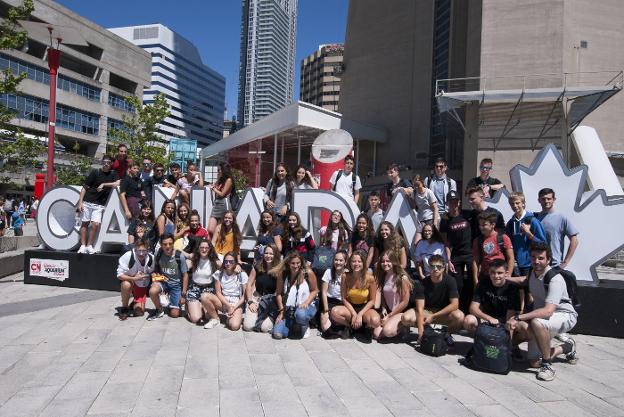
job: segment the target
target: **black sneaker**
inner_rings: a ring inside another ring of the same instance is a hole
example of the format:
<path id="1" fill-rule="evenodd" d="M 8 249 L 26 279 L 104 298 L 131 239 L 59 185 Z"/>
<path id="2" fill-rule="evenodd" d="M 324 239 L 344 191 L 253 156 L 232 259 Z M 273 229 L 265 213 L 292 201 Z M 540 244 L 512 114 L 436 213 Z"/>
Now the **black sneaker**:
<path id="1" fill-rule="evenodd" d="M 122 321 L 126 320 L 129 316 L 129 309 L 126 307 L 122 307 L 119 309 L 118 316 L 119 320 Z"/>
<path id="2" fill-rule="evenodd" d="M 164 310 L 162 309 L 158 309 L 148 316 L 146 320 L 149 321 L 153 321 L 163 317 L 164 315 Z"/>
<path id="3" fill-rule="evenodd" d="M 342 329 L 337 332 L 340 338 L 344 340 L 349 339 L 352 337 L 351 328 L 347 326 L 344 326 Z"/>
<path id="4" fill-rule="evenodd" d="M 366 329 L 360 329 L 360 331 L 356 332 L 356 340 L 357 340 L 362 343 L 367 344 L 373 343 L 372 342 L 372 338 L 373 330 L 368 328 L 364 328 Z"/>
<path id="5" fill-rule="evenodd" d="M 448 334 L 445 339 L 449 347 L 453 347 L 455 344 L 453 337 L 449 334 Z"/>
<path id="6" fill-rule="evenodd" d="M 566 354 L 565 355 L 565 356 L 567 363 L 574 365 L 578 362 L 578 357 L 576 349 L 576 344 L 573 338 L 569 337 L 568 336 L 563 344 L 569 346 L 570 350 L 570 352 Z"/>

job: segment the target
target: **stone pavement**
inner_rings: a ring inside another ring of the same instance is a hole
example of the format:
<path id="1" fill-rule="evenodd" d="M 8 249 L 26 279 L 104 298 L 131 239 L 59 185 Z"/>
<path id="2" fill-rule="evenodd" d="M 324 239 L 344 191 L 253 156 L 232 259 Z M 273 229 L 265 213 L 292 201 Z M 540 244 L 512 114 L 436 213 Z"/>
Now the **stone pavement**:
<path id="1" fill-rule="evenodd" d="M 557 378 L 552 382 L 538 382 L 533 372 L 519 368 L 506 376 L 478 373 L 459 365 L 457 353 L 440 358 L 430 358 L 421 354 L 408 344 L 361 344 L 353 340 L 325 340 L 315 335 L 303 341 L 274 341 L 268 335 L 229 331 L 223 328 L 208 330 L 190 324 L 183 319 L 163 319 L 151 322 L 138 318 L 120 322 L 113 315 L 119 296 L 113 293 L 22 284 L 20 274 L 0 280 L 3 295 L 0 308 L 0 416 L 249 416 L 363 416 L 420 415 L 453 416 L 474 415 L 485 416 L 624 415 L 624 340 L 583 336 L 576 336 L 580 360 L 576 366 L 556 362 Z M 465 352 L 469 345 L 468 338 L 457 336 L 456 351 Z"/>

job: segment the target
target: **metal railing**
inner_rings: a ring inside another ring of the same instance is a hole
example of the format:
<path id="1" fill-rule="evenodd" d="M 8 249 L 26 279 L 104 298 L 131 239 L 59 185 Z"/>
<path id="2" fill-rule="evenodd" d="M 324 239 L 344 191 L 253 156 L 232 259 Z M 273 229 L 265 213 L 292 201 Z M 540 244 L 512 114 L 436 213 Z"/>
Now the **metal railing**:
<path id="1" fill-rule="evenodd" d="M 452 79 L 436 79 L 436 94 L 476 91 L 497 90 L 520 90 L 544 88 L 564 88 L 562 89 L 585 87 L 605 87 L 622 89 L 624 85 L 624 71 L 597 71 L 589 72 L 513 75 L 509 76 L 450 78 Z"/>

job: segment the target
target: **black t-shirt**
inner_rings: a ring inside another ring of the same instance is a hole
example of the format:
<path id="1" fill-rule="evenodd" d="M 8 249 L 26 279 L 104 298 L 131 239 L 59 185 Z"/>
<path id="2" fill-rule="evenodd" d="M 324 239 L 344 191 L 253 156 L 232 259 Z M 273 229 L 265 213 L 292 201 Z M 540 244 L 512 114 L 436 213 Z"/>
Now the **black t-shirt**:
<path id="1" fill-rule="evenodd" d="M 469 213 L 467 218 L 470 223 L 471 227 L 471 235 L 473 240 L 478 237 L 481 236 L 481 232 L 479 228 L 479 224 L 478 217 L 481 212 L 473 209 Z M 496 225 L 495 228 L 500 232 L 504 232 L 505 226 L 505 222 L 503 217 L 501 213 L 496 209 L 488 206 L 483 212 L 495 212 L 497 215 Z"/>
<path id="2" fill-rule="evenodd" d="M 489 185 L 487 186 L 502 184 L 502 182 L 496 178 L 489 177 L 484 181 L 479 175 L 469 181 L 466 189 L 477 187 L 480 187 L 484 185 Z M 495 193 L 495 189 L 494 191 L 490 186 L 489 193 L 489 198 L 493 197 Z"/>
<path id="3" fill-rule="evenodd" d="M 114 182 L 118 180 L 117 172 L 112 169 L 105 173 L 102 169 L 97 169 L 91 171 L 85 180 L 84 184 L 87 188 L 84 198 L 85 203 L 86 202 L 103 206 L 106 205 L 107 201 L 112 190 L 112 187 L 103 187 L 102 191 L 98 191 L 97 189 L 101 184 Z"/>
<path id="4" fill-rule="evenodd" d="M 433 283 L 429 275 L 422 282 L 417 280 L 414 286 L 414 299 L 425 299 L 425 309 L 434 311 L 438 311 L 449 305 L 451 298 L 459 298 L 456 281 L 448 275 L 444 273 L 442 280 L 438 283 Z"/>
<path id="5" fill-rule="evenodd" d="M 177 183 L 177 181 L 181 176 L 177 178 L 174 177 L 173 174 L 169 174 L 166 179 L 170 184 L 175 186 Z"/>
<path id="6" fill-rule="evenodd" d="M 502 287 L 495 287 L 492 283 L 490 279 L 479 280 L 472 301 L 480 303 L 480 308 L 482 312 L 500 320 L 506 318 L 507 310 L 520 311 L 519 287 L 507 281 Z"/>
<path id="7" fill-rule="evenodd" d="M 152 200 L 153 196 L 153 190 L 155 186 L 164 184 L 165 179 L 164 175 L 158 178 L 157 178 L 153 176 L 148 178 L 143 181 L 142 182 L 142 189 L 147 199 Z"/>
<path id="8" fill-rule="evenodd" d="M 368 253 L 369 249 L 373 247 L 374 241 L 373 235 L 366 238 L 361 238 L 358 232 L 353 232 L 351 239 L 351 243 L 353 251 L 358 250 L 362 250 Z"/>
<path id="9" fill-rule="evenodd" d="M 127 174 L 122 180 L 120 186 L 120 193 L 126 193 L 126 198 L 132 197 L 137 198 L 141 198 L 141 192 L 142 186 L 141 181 L 139 177 L 133 177 Z"/>
<path id="10" fill-rule="evenodd" d="M 393 190 L 400 187 L 403 188 L 411 188 L 414 186 L 408 180 L 404 179 L 399 179 L 399 182 L 395 185 L 391 180 L 388 184 L 387 182 L 386 188 L 387 194 L 390 198 L 392 195 Z"/>
<path id="11" fill-rule="evenodd" d="M 470 262 L 472 259 L 472 237 L 471 226 L 468 220 L 464 216 L 462 212 L 458 216 L 442 219 L 440 231 L 447 234 L 447 242 L 451 250 L 451 259 L 453 263 L 458 262 Z"/>
<path id="12" fill-rule="evenodd" d="M 261 296 L 269 294 L 274 294 L 276 291 L 276 279 L 271 275 L 266 272 L 260 272 L 254 267 L 256 271 L 255 291 Z"/>

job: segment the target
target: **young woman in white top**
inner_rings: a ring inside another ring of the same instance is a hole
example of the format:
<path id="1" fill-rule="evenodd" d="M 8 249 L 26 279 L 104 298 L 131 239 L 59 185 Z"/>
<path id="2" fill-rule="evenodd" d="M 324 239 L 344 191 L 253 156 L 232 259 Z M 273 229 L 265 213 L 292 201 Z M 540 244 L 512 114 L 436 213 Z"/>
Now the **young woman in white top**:
<path id="1" fill-rule="evenodd" d="M 297 329 L 302 333 L 298 336 L 305 338 L 309 336 L 309 322 L 315 315 L 317 311 L 317 300 L 318 290 L 317 279 L 313 271 L 305 266 L 305 261 L 300 253 L 292 250 L 278 266 L 270 271 L 277 278 L 276 303 L 278 307 L 278 314 L 273 332 L 273 338 L 278 339 L 286 338 Z"/>
<path id="2" fill-rule="evenodd" d="M 205 325 L 205 328 L 212 328 L 219 324 L 218 314 L 214 304 L 218 300 L 215 294 L 215 287 L 213 275 L 218 269 L 219 263 L 217 255 L 210 241 L 204 238 L 197 246 L 192 256 L 192 278 L 190 287 L 187 293 L 187 309 L 189 320 L 193 323 L 197 324 L 207 315 L 209 319 Z"/>
<path id="3" fill-rule="evenodd" d="M 400 265 L 393 251 L 386 251 L 382 253 L 375 273 L 378 285 L 381 291 L 377 292 L 381 302 L 382 310 L 380 326 L 374 329 L 373 335 L 376 339 L 393 337 L 397 335 L 399 330 L 402 314 L 409 306 L 410 293 L 413 287 L 413 283 L 410 277 Z"/>
<path id="4" fill-rule="evenodd" d="M 418 276 L 421 280 L 424 280 L 426 276 L 430 274 L 431 270 L 429 263 L 429 258 L 433 255 L 441 255 L 447 263 L 450 258 L 450 249 L 446 246 L 443 238 L 436 226 L 429 224 L 424 224 L 422 230 L 423 238 L 415 243 L 412 250 L 412 257 L 415 263 Z M 447 267 L 452 268 L 452 264 Z M 453 268 L 450 272 L 455 272 Z"/>
<path id="5" fill-rule="evenodd" d="M 336 253 L 333 262 L 333 267 L 326 270 L 322 278 L 321 296 L 322 310 L 320 317 L 321 331 L 326 333 L 331 326 L 330 315 L 331 308 L 342 304 L 341 293 L 341 283 L 345 270 L 346 263 L 348 256 L 347 252 L 341 250 Z"/>
<path id="6" fill-rule="evenodd" d="M 417 218 L 421 225 L 428 224 L 432 224 L 439 225 L 439 212 L 435 195 L 432 191 L 424 186 L 424 181 L 419 175 L 415 175 L 412 180 L 414 190 L 412 195 L 417 209 Z M 418 230 L 416 236 L 416 242 L 422 238 L 421 230 Z"/>
<path id="7" fill-rule="evenodd" d="M 318 184 L 315 179 L 307 168 L 303 165 L 299 165 L 296 170 L 295 181 L 295 188 L 300 189 L 317 189 L 319 188 Z"/>
<path id="8" fill-rule="evenodd" d="M 214 303 L 214 308 L 225 312 L 227 326 L 230 330 L 235 331 L 239 330 L 241 326 L 243 317 L 243 306 L 245 302 L 245 291 L 248 278 L 247 274 L 243 271 L 237 272 L 237 255 L 233 252 L 228 252 L 223 259 L 223 263 L 220 270 L 216 271 L 213 275 L 215 287 L 215 292 L 217 299 Z"/>

